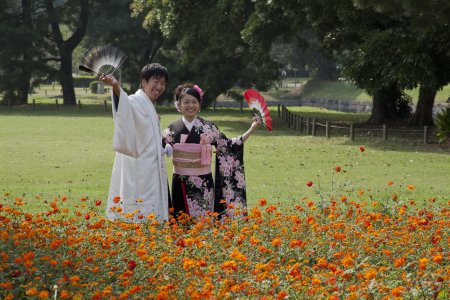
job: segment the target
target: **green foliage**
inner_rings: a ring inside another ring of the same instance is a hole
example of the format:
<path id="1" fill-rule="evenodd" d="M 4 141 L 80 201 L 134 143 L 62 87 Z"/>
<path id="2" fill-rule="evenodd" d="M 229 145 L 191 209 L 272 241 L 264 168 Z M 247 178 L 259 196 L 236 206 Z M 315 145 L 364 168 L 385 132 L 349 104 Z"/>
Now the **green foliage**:
<path id="1" fill-rule="evenodd" d="M 450 108 L 446 108 L 445 110 L 438 113 L 435 120 L 437 127 L 438 131 L 437 132 L 437 137 L 440 143 L 442 143 L 446 141 L 450 136 Z"/>
<path id="2" fill-rule="evenodd" d="M 96 80 L 97 79 L 93 76 L 79 76 L 73 78 L 74 82 L 74 87 L 90 87 L 90 84 L 91 82 Z"/>
<path id="3" fill-rule="evenodd" d="M 205 102 L 210 102 L 218 96 L 231 88 L 237 83 L 242 87 L 256 86 L 260 89 L 266 89 L 271 81 L 278 77 L 278 65 L 270 59 L 268 53 L 263 57 L 255 56 L 248 44 L 243 41 L 241 35 L 247 19 L 253 9 L 254 4 L 249 0 L 231 1 L 227 0 L 217 1 L 210 0 L 206 1 L 195 0 L 191 1 L 133 1 L 133 12 L 145 15 L 144 26 L 150 31 L 154 30 L 161 31 L 165 39 L 170 41 L 174 53 L 178 58 L 177 63 L 181 65 L 183 75 L 178 78 L 182 81 L 191 81 L 197 83 L 207 91 Z"/>

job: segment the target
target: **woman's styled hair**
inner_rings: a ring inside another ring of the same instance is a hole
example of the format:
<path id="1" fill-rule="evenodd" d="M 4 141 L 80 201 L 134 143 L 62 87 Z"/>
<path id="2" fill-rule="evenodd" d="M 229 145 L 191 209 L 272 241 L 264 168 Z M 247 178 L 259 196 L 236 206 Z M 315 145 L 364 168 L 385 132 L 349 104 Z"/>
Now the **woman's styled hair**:
<path id="1" fill-rule="evenodd" d="M 202 104 L 203 96 L 203 92 L 199 86 L 191 83 L 185 83 L 176 87 L 173 94 L 174 94 L 174 100 L 175 106 L 179 112 L 180 108 L 179 103 L 183 96 L 187 94 L 192 96 L 196 98 L 199 102 L 201 104 Z"/>
<path id="2" fill-rule="evenodd" d="M 141 69 L 139 81 L 139 85 L 141 85 L 143 79 L 147 81 L 151 78 L 165 78 L 166 83 L 167 83 L 169 78 L 169 74 L 166 68 L 160 64 L 158 63 L 153 63 L 145 65 L 142 69 Z"/>
<path id="3" fill-rule="evenodd" d="M 191 83 L 185 83 L 183 84 L 178 86 L 174 91 L 174 100 L 177 101 L 181 100 L 182 96 L 186 94 L 188 94 L 194 97 L 201 103 L 202 101 L 202 93 L 201 89 L 197 86 Z"/>

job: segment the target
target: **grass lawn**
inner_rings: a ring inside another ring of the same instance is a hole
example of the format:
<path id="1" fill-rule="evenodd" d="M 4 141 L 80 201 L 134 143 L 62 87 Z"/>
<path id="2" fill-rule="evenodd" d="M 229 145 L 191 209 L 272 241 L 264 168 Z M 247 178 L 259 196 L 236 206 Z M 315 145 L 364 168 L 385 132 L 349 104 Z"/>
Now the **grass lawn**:
<path id="1" fill-rule="evenodd" d="M 281 125 L 280 121 L 275 120 L 273 133 L 260 129 L 245 144 L 245 163 L 249 205 L 253 206 L 262 197 L 287 205 L 304 197 L 315 199 L 342 194 L 352 190 L 369 190 L 378 193 L 382 199 L 388 181 L 393 181 L 401 191 L 410 184 L 416 186 L 415 194 L 418 202 L 433 197 L 443 200 L 450 199 L 450 188 L 449 181 L 450 157 L 447 150 L 432 145 L 428 146 L 394 142 L 382 142 L 377 139 L 361 139 L 351 142 L 345 137 L 326 139 L 322 137 L 300 136 Z M 51 108 L 43 108 L 33 111 L 29 108 L 0 111 L 0 155 L 0 192 L 30 199 L 38 198 L 42 200 L 31 201 L 37 209 L 43 202 L 65 194 L 70 200 L 85 197 L 92 199 L 106 199 L 114 154 L 112 147 L 113 121 L 110 112 L 104 112 L 103 105 L 84 108 L 80 112 L 76 107 L 69 108 L 62 106 L 57 113 Z M 219 109 L 215 112 L 208 110 L 202 111 L 201 115 L 215 122 L 229 138 L 246 132 L 251 120 L 248 113 L 240 114 L 238 110 Z M 171 108 L 160 107 L 162 128 L 180 116 Z M 341 119 L 354 119 L 356 114 L 342 114 Z M 334 170 L 336 166 L 341 166 L 343 171 L 337 174 Z M 314 181 L 313 187 L 306 187 L 306 181 Z M 171 161 L 167 159 L 168 170 L 172 170 Z M 359 150 L 361 144 L 366 148 L 362 154 Z M 308 107 L 305 113 L 313 113 Z M 322 115 L 328 112 L 318 109 Z M 276 110 L 272 114 L 276 120 Z"/>

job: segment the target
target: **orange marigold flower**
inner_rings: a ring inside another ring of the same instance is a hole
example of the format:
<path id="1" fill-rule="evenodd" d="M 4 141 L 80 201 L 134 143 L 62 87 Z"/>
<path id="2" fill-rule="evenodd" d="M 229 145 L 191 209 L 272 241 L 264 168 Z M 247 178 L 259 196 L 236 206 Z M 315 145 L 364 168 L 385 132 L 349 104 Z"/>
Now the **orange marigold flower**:
<path id="1" fill-rule="evenodd" d="M 321 280 L 317 277 L 314 275 L 311 281 L 312 285 L 319 285 L 321 284 Z"/>
<path id="2" fill-rule="evenodd" d="M 281 245 L 282 243 L 282 242 L 281 238 L 277 237 L 278 238 L 274 238 L 271 243 L 272 243 L 273 246 L 277 247 Z"/>
<path id="3" fill-rule="evenodd" d="M 290 241 L 289 245 L 291 248 L 300 247 L 301 247 L 303 243 L 302 242 L 301 240 L 293 240 L 291 241 Z"/>
<path id="4" fill-rule="evenodd" d="M 372 269 L 367 270 L 364 275 L 364 278 L 368 280 L 375 278 L 377 274 L 377 271 L 376 270 L 372 268 Z"/>
<path id="5" fill-rule="evenodd" d="M 427 267 L 429 260 L 426 258 L 420 258 L 419 261 L 419 269 L 421 270 L 425 270 Z"/>
<path id="6" fill-rule="evenodd" d="M 440 253 L 436 255 L 432 258 L 433 262 L 440 264 L 442 262 L 443 258 L 442 253 L 441 255 Z"/>
<path id="7" fill-rule="evenodd" d="M 221 265 L 222 267 L 222 269 L 227 270 L 231 270 L 236 271 L 237 269 L 237 265 L 235 261 L 233 260 L 229 260 L 231 261 L 226 261 Z"/>
<path id="8" fill-rule="evenodd" d="M 323 268 L 327 268 L 327 266 L 328 264 L 326 259 L 324 258 L 318 258 L 317 264 L 315 264 L 319 267 Z"/>
<path id="9" fill-rule="evenodd" d="M 406 261 L 406 258 L 404 257 L 400 257 L 402 258 L 396 258 L 394 261 L 394 267 L 398 268 L 404 265 Z"/>
<path id="10" fill-rule="evenodd" d="M 38 295 L 38 298 L 41 299 L 47 299 L 49 296 L 49 292 L 47 291 L 40 291 Z"/>
<path id="11" fill-rule="evenodd" d="M 84 196 L 79 199 L 82 201 L 86 201 L 87 199 L 88 198 Z"/>
<path id="12" fill-rule="evenodd" d="M 38 292 L 37 288 L 33 287 L 28 289 L 27 289 L 25 293 L 28 296 L 34 296 L 38 294 Z"/>
<path id="13" fill-rule="evenodd" d="M 335 171 L 339 173 L 339 172 L 343 171 L 342 170 L 340 166 L 336 166 L 335 169 Z"/>
<path id="14" fill-rule="evenodd" d="M 115 196 L 113 200 L 114 203 L 119 203 L 121 201 L 121 197 L 119 196 Z"/>
<path id="15" fill-rule="evenodd" d="M 392 289 L 391 290 L 391 295 L 398 297 L 401 296 L 403 291 L 404 291 L 404 287 L 402 286 L 398 287 L 396 287 Z"/>
<path id="16" fill-rule="evenodd" d="M 407 188 L 409 190 L 414 190 L 416 188 L 415 185 L 408 185 Z"/>
<path id="17" fill-rule="evenodd" d="M 265 206 L 267 203 L 267 199 L 263 198 L 259 199 L 259 205 L 261 206 Z"/>
<path id="18" fill-rule="evenodd" d="M 285 291 L 284 290 L 280 291 L 277 295 L 277 300 L 280 300 L 286 298 L 288 295 L 289 294 Z"/>
<path id="19" fill-rule="evenodd" d="M 352 257 L 350 255 L 346 255 L 341 261 L 341 264 L 346 267 L 348 267 L 353 266 L 354 262 Z"/>
<path id="20" fill-rule="evenodd" d="M 395 183 L 392 181 L 388 181 L 387 184 L 389 186 L 391 186 Z"/>
<path id="21" fill-rule="evenodd" d="M 343 202 L 347 201 L 348 198 L 345 196 L 341 196 L 340 200 Z"/>
<path id="22" fill-rule="evenodd" d="M 63 299 L 69 299 L 71 296 L 69 292 L 70 291 L 64 290 L 62 290 L 59 295 L 60 298 Z"/>
<path id="23" fill-rule="evenodd" d="M 230 253 L 230 258 L 241 261 L 247 261 L 247 259 L 246 255 L 242 254 L 239 250 L 235 249 Z"/>

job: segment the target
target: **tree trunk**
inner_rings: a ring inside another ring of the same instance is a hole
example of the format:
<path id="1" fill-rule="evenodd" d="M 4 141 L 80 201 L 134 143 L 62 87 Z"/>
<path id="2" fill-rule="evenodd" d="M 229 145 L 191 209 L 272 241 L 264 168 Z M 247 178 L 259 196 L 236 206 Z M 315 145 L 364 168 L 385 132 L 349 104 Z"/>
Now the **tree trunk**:
<path id="1" fill-rule="evenodd" d="M 63 105 L 76 105 L 76 98 L 72 74 L 72 51 L 68 52 L 69 51 L 60 50 L 61 65 L 60 66 L 60 81 L 62 89 L 63 95 Z"/>
<path id="2" fill-rule="evenodd" d="M 416 109 L 413 115 L 410 120 L 409 124 L 419 126 L 434 126 L 433 115 L 433 109 L 435 98 L 438 89 L 420 86 L 419 93 L 419 97 Z"/>
<path id="3" fill-rule="evenodd" d="M 78 23 L 74 32 L 71 37 L 66 40 L 63 39 L 63 35 L 60 28 L 59 17 L 54 8 L 53 0 L 46 0 L 45 2 L 47 11 L 50 21 L 53 37 L 59 51 L 61 67 L 60 68 L 60 81 L 63 92 L 64 105 L 72 105 L 76 104 L 76 99 L 72 75 L 72 54 L 74 49 L 81 41 L 85 34 L 88 20 L 89 6 L 89 0 L 80 0 L 80 9 L 78 17 Z"/>
<path id="4" fill-rule="evenodd" d="M 397 98 L 400 92 L 394 84 L 389 87 L 384 87 L 377 90 L 373 93 L 373 106 L 371 115 L 367 123 L 374 125 L 381 125 L 391 121 L 396 120 L 391 110 L 392 104 Z"/>

